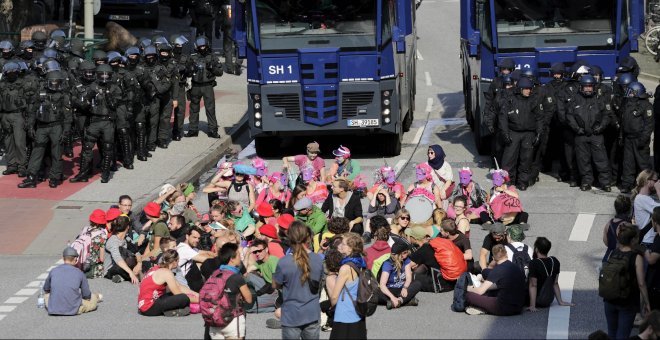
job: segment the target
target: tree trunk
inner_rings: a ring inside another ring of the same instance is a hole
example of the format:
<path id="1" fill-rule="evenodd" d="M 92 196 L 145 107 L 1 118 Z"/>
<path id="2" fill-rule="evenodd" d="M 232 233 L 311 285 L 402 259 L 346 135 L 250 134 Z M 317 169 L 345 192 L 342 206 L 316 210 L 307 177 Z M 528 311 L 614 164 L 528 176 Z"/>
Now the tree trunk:
<path id="1" fill-rule="evenodd" d="M 11 32 L 19 32 L 27 23 L 32 7 L 32 0 L 0 0 L 0 33 Z M 0 39 L 15 39 L 15 37 L 11 36 L 1 35 Z"/>

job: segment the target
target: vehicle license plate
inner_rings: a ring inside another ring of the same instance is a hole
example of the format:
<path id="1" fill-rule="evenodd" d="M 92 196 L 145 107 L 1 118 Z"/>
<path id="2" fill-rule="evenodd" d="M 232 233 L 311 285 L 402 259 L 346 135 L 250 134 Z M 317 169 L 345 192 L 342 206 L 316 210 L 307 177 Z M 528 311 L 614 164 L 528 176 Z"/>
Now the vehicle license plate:
<path id="1" fill-rule="evenodd" d="M 374 127 L 379 126 L 379 120 L 377 119 L 352 119 L 347 121 L 348 128 L 349 127 Z"/>
<path id="2" fill-rule="evenodd" d="M 117 20 L 126 21 L 130 20 L 130 16 L 126 15 L 110 15 L 109 18 L 111 20 Z"/>

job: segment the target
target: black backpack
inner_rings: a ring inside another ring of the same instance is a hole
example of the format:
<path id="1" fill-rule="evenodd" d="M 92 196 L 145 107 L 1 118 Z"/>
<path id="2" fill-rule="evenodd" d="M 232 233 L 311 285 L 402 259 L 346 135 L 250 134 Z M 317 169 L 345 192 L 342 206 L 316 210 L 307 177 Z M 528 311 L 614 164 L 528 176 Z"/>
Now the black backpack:
<path id="1" fill-rule="evenodd" d="M 631 263 L 634 258 L 632 252 L 623 253 L 617 249 L 612 252 L 603 266 L 599 276 L 599 289 L 598 287 L 599 296 L 606 300 L 615 300 L 628 298 L 632 289 L 634 273 L 630 272 Z"/>
<path id="2" fill-rule="evenodd" d="M 505 245 L 513 252 L 513 256 L 511 262 L 520 268 L 525 276 L 527 278 L 529 265 L 531 261 L 528 250 L 528 246 L 524 245 L 523 249 L 521 250 L 516 249 L 512 244 Z"/>
<path id="3" fill-rule="evenodd" d="M 554 264 L 556 260 L 554 257 L 549 257 L 551 261 L 551 267 L 549 272 L 543 260 L 538 259 L 541 263 L 545 270 L 546 275 L 546 279 L 543 284 L 537 292 L 536 305 L 538 307 L 549 307 L 554 300 L 554 285 L 557 275 L 554 271 Z"/>
<path id="4" fill-rule="evenodd" d="M 370 270 L 363 268 L 358 268 L 355 264 L 348 262 L 347 264 L 358 273 L 359 283 L 358 281 L 357 299 L 354 299 L 348 291 L 345 285 L 343 288 L 354 306 L 357 314 L 362 318 L 370 316 L 374 314 L 378 305 L 378 294 L 380 290 L 378 283 Z M 344 293 L 342 290 L 342 298 Z"/>

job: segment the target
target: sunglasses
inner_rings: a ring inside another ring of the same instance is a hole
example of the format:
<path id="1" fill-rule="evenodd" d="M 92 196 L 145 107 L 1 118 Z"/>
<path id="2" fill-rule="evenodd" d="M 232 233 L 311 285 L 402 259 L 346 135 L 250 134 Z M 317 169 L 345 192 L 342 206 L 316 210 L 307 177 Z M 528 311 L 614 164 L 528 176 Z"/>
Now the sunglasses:
<path id="1" fill-rule="evenodd" d="M 260 249 L 252 251 L 252 254 L 257 254 L 265 250 L 265 248 L 261 248 L 263 249 Z"/>
<path id="2" fill-rule="evenodd" d="M 401 218 L 399 219 L 406 220 L 410 220 L 410 217 L 408 216 L 402 216 L 398 218 Z"/>

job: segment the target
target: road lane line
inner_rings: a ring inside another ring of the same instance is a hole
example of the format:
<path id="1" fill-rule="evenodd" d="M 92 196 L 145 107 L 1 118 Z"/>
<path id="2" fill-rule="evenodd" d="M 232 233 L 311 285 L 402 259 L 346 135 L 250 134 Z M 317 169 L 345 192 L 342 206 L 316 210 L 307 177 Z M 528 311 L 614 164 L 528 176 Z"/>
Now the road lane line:
<path id="1" fill-rule="evenodd" d="M 571 308 L 567 306 L 560 306 L 554 302 L 549 309 L 547 328 L 546 339 L 568 339 L 570 320 L 570 314 Z M 575 281 L 576 272 L 561 271 L 559 275 L 559 280 L 558 280 L 563 300 L 567 302 L 571 302 L 574 283 Z"/>
<path id="2" fill-rule="evenodd" d="M 424 132 L 426 124 L 425 126 L 420 127 L 416 133 L 412 141 L 413 144 L 416 145 L 419 143 Z"/>
<path id="3" fill-rule="evenodd" d="M 579 213 L 577 217 L 571 233 L 569 237 L 569 241 L 587 241 L 588 237 L 596 215 L 595 213 Z"/>
<path id="4" fill-rule="evenodd" d="M 416 50 L 417 59 L 422 61 L 425 59 L 422 56 L 421 51 L 420 53 L 419 49 Z"/>
<path id="5" fill-rule="evenodd" d="M 427 104 L 425 110 L 426 113 L 430 113 L 432 109 L 433 103 L 433 98 L 429 97 L 428 99 L 427 97 Z"/>
<path id="6" fill-rule="evenodd" d="M 29 283 L 25 286 L 28 287 L 41 287 L 39 286 L 45 282 L 43 281 L 33 281 Z"/>
<path id="7" fill-rule="evenodd" d="M 6 313 L 11 312 L 18 306 L 13 305 L 9 306 L 3 306 L 5 305 L 1 306 L 0 307 L 0 312 Z"/>
<path id="8" fill-rule="evenodd" d="M 52 269 L 56 268 L 56 266 L 53 266 L 49 267 L 46 271 L 46 272 L 50 272 Z"/>
<path id="9" fill-rule="evenodd" d="M 408 162 L 404 159 L 400 159 L 396 164 L 394 168 L 395 169 L 395 173 L 399 174 L 404 165 Z M 421 128 L 420 129 L 421 131 Z M 421 136 L 420 137 L 421 139 Z"/>
<path id="10" fill-rule="evenodd" d="M 59 265 L 64 263 L 63 259 L 61 259 L 57 261 L 56 264 Z"/>
<path id="11" fill-rule="evenodd" d="M 6 304 L 20 304 L 27 300 L 30 297 L 11 297 L 4 302 Z"/>
<path id="12" fill-rule="evenodd" d="M 4 319 L 6 316 L 7 315 L 0 315 L 0 321 Z"/>
<path id="13" fill-rule="evenodd" d="M 46 273 L 43 273 L 41 274 L 36 278 L 40 280 L 45 280 L 48 276 L 50 274 Z"/>
<path id="14" fill-rule="evenodd" d="M 26 289 L 22 289 L 15 293 L 14 295 L 25 296 L 31 296 L 35 294 L 38 290 L 39 289 L 33 288 L 24 288 Z"/>
<path id="15" fill-rule="evenodd" d="M 426 86 L 432 86 L 431 77 L 429 72 L 425 72 L 425 76 Z"/>

